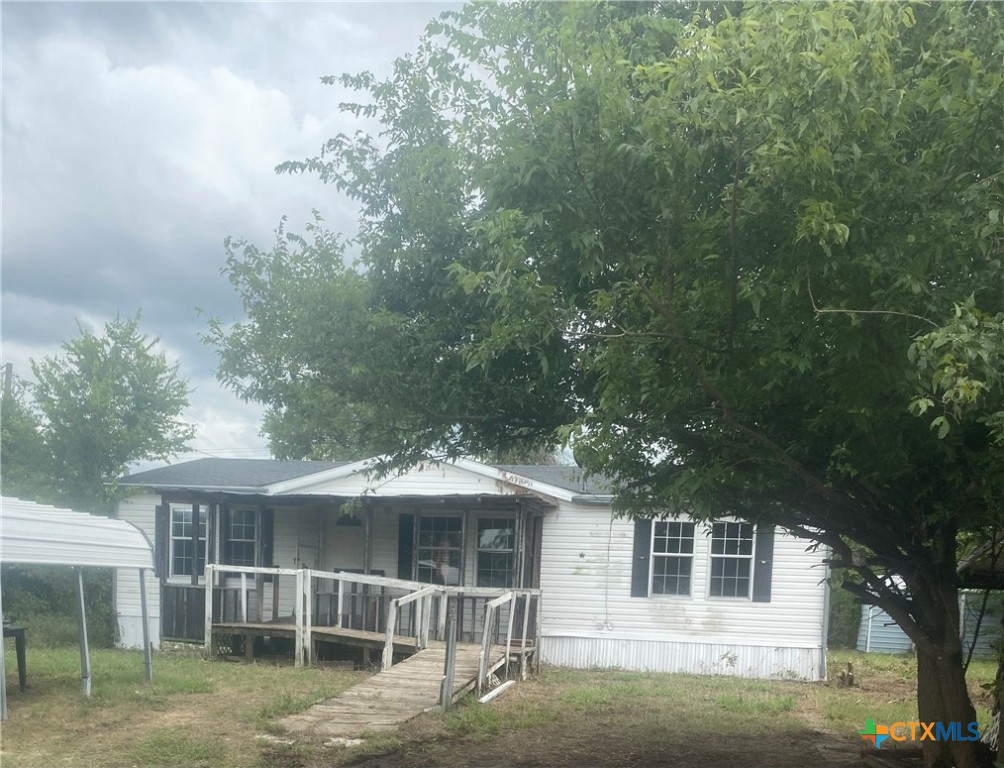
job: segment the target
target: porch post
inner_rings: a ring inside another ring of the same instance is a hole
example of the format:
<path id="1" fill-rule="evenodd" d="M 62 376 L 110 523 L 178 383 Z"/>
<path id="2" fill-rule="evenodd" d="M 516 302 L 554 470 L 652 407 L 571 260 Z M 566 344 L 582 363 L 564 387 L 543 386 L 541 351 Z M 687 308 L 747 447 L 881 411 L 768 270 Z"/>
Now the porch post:
<path id="1" fill-rule="evenodd" d="M 304 570 L 299 568 L 296 572 L 295 581 L 294 623 L 295 631 L 295 667 L 303 667 L 303 648 L 304 639 L 303 634 L 304 624 L 303 620 Z"/>
<path id="2" fill-rule="evenodd" d="M 524 521 L 525 510 L 521 501 L 517 500 L 516 505 L 516 509 L 515 528 L 513 532 L 514 561 L 513 566 L 514 571 L 513 576 L 513 587 L 520 588 L 525 586 L 524 580 L 525 568 L 524 560 L 525 546 L 523 546 L 523 538 L 526 528 Z"/>
<path id="3" fill-rule="evenodd" d="M 467 561 L 468 538 L 470 514 L 469 508 L 465 506 L 462 511 L 461 520 L 461 537 L 460 560 L 458 582 L 458 587 L 467 583 L 466 575 Z M 476 584 L 476 575 L 473 582 Z M 477 547 L 477 541 L 474 546 Z"/>
<path id="4" fill-rule="evenodd" d="M 305 603 L 304 612 L 304 630 L 305 634 L 304 643 L 304 650 L 306 663 L 308 666 L 313 664 L 313 635 L 312 631 L 313 619 L 313 572 L 309 569 L 303 569 L 304 577 L 304 599 Z"/>
<path id="5" fill-rule="evenodd" d="M 264 504 L 259 504 L 255 512 L 256 550 L 255 564 L 259 566 L 264 564 L 263 552 L 264 544 L 262 533 L 265 514 Z M 255 574 L 255 602 L 257 613 L 256 618 L 257 622 L 264 623 L 264 574 L 260 572 Z M 249 620 L 245 617 L 245 621 Z"/>
<path id="6" fill-rule="evenodd" d="M 369 575 L 372 569 L 373 555 L 373 510 L 372 506 L 363 500 L 364 512 L 364 574 Z"/>
<path id="7" fill-rule="evenodd" d="M 204 647 L 207 657 L 212 657 L 212 636 L 213 614 L 213 594 L 214 596 L 213 583 L 215 567 L 211 564 L 206 567 L 205 582 L 204 619 Z"/>

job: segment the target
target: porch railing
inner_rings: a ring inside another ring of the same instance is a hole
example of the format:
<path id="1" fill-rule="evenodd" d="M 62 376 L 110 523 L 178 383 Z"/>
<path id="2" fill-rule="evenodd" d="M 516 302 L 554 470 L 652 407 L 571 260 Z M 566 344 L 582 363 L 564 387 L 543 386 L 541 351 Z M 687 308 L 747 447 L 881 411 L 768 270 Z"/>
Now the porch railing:
<path id="1" fill-rule="evenodd" d="M 213 623 L 250 623 L 249 597 L 254 591 L 249 576 L 260 586 L 264 577 L 271 577 L 273 586 L 272 620 L 266 623 L 258 611 L 257 623 L 289 624 L 278 615 L 278 579 L 294 581 L 292 618 L 296 667 L 313 662 L 313 628 L 325 626 L 366 630 L 384 635 L 381 663 L 384 670 L 393 663 L 395 637 L 414 637 L 417 650 L 428 646 L 430 635 L 441 641 L 446 639 L 448 600 L 453 600 L 455 638 L 480 644 L 479 667 L 476 685 L 479 692 L 489 684 L 493 646 L 503 646 L 505 662 L 511 658 L 518 642 L 521 677 L 526 675 L 527 649 L 536 638 L 541 596 L 541 590 L 450 587 L 365 574 L 296 569 L 206 565 L 204 644 L 208 652 L 212 645 Z M 227 577 L 240 579 L 239 586 L 226 584 Z M 214 593 L 220 595 L 220 605 L 214 605 Z M 329 590 L 320 591 L 326 582 Z"/>

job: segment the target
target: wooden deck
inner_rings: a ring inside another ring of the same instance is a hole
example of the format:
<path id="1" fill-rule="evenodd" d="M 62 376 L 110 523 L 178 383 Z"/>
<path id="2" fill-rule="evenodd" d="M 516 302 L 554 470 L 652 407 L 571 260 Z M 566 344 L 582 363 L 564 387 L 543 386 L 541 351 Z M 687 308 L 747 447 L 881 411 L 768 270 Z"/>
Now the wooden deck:
<path id="1" fill-rule="evenodd" d="M 375 650 L 379 653 L 384 647 L 385 637 L 384 633 L 347 628 L 315 626 L 311 630 L 311 639 L 315 645 L 321 641 L 363 649 L 364 664 L 368 662 L 370 652 Z M 218 635 L 227 635 L 243 637 L 252 640 L 245 643 L 245 655 L 249 660 L 253 658 L 254 637 L 274 637 L 295 638 L 295 627 L 288 621 L 283 621 L 264 623 L 213 623 L 214 644 Z M 416 639 L 412 637 L 394 635 L 393 648 L 395 654 L 415 654 L 417 646 Z"/>
<path id="2" fill-rule="evenodd" d="M 441 684 L 444 672 L 445 642 L 432 642 L 429 647 L 416 653 L 409 658 L 377 674 L 336 696 L 318 703 L 305 712 L 280 719 L 279 723 L 293 738 L 358 738 L 368 732 L 392 729 L 426 711 L 439 706 Z M 480 645 L 460 643 L 457 647 L 453 700 L 474 687 L 478 668 Z M 506 662 L 504 648 L 492 646 L 491 670 L 496 670 Z"/>

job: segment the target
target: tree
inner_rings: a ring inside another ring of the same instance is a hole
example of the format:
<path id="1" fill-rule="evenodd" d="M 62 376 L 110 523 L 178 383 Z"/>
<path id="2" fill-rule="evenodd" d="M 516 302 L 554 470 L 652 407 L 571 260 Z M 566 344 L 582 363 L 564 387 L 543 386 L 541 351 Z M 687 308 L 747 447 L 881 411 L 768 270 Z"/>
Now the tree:
<path id="1" fill-rule="evenodd" d="M 106 324 L 100 337 L 81 327 L 79 337 L 63 343 L 62 354 L 31 363 L 36 382 L 32 388 L 34 402 L 41 417 L 41 433 L 49 464 L 51 500 L 85 511 L 109 513 L 116 496 L 115 483 L 131 461 L 165 459 L 184 450 L 195 430 L 179 416 L 188 403 L 188 384 L 178 376 L 178 364 L 169 364 L 164 353 L 156 351 L 158 341 L 139 332 L 139 314 L 127 319 L 118 318 Z"/>
<path id="2" fill-rule="evenodd" d="M 4 392 L 0 417 L 0 486 L 4 495 L 22 498 L 43 498 L 48 485 L 50 473 L 47 466 L 47 455 L 42 435 L 41 417 L 31 400 L 27 385 L 13 373 Z"/>
<path id="3" fill-rule="evenodd" d="M 775 523 L 832 549 L 834 562 L 854 575 L 845 585 L 895 618 L 917 645 L 920 720 L 972 722 L 958 633 L 956 545 L 960 530 L 984 535 L 1000 526 L 1004 465 L 1001 323 L 1004 319 L 1001 114 L 1004 46 L 999 8 L 992 4 L 746 4 L 678 19 L 680 4 L 474 4 L 431 25 L 416 55 L 400 59 L 386 82 L 364 75 L 329 78 L 364 94 L 348 111 L 381 121 L 381 136 L 335 137 L 317 158 L 283 164 L 281 171 L 314 173 L 361 203 L 359 265 L 347 269 L 332 236 L 319 230 L 293 248 L 231 254 L 227 267 L 249 318 L 212 338 L 222 353 L 222 378 L 240 393 L 269 404 L 275 417 L 299 406 L 288 392 L 323 392 L 365 414 L 363 430 L 387 437 L 395 462 L 410 463 L 429 451 L 449 455 L 501 450 L 528 442 L 572 440 L 587 468 L 615 478 L 622 509 L 633 514 L 736 515 Z M 970 742 L 924 742 L 926 763 L 978 766 L 987 756 Z M 327 272 L 321 282 L 273 279 L 289 263 Z M 295 324 L 278 316 L 294 306 Z"/>

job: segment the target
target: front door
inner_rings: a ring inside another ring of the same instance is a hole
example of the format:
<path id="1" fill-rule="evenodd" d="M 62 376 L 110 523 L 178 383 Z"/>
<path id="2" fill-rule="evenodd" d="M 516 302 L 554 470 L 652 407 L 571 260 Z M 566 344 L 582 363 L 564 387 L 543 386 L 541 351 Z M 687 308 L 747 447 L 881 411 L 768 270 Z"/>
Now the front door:
<path id="1" fill-rule="evenodd" d="M 339 515 L 337 512 L 326 517 L 323 536 L 323 548 L 320 566 L 321 570 L 362 572 L 365 566 L 365 530 L 360 517 L 346 514 Z"/>

